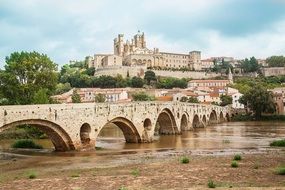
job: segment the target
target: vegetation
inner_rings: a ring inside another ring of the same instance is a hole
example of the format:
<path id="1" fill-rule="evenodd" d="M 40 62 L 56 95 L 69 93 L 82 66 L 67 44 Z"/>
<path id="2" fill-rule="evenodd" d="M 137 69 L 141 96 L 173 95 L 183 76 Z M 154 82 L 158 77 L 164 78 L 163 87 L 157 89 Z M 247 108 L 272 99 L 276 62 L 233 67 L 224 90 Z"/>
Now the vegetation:
<path id="1" fill-rule="evenodd" d="M 156 76 L 154 72 L 149 70 L 150 71 L 146 71 L 145 73 L 144 80 L 146 80 L 147 84 L 150 85 L 151 81 L 156 81 L 157 80 Z"/>
<path id="2" fill-rule="evenodd" d="M 243 104 L 247 107 L 251 109 L 254 112 L 256 119 L 260 120 L 262 113 L 274 113 L 275 111 L 275 104 L 272 93 L 268 91 L 263 87 L 259 85 L 258 85 L 254 88 L 252 88 L 242 96 L 239 100 L 239 102 Z"/>
<path id="3" fill-rule="evenodd" d="M 236 156 L 235 154 L 233 160 L 238 161 L 240 161 L 242 158 L 240 154 L 236 154 Z"/>
<path id="4" fill-rule="evenodd" d="M 284 67 L 285 65 L 285 57 L 283 56 L 272 56 L 266 59 L 266 63 L 268 63 L 268 66 L 271 67 Z"/>
<path id="5" fill-rule="evenodd" d="M 188 83 L 189 82 L 185 79 L 180 79 L 169 77 L 165 78 L 160 78 L 158 79 L 157 88 L 160 88 L 171 89 L 176 87 L 181 88 L 186 88 Z"/>
<path id="6" fill-rule="evenodd" d="M 182 97 L 180 100 L 180 102 L 184 102 L 193 103 L 199 103 L 198 99 L 195 97 L 187 97 L 189 98 L 185 97 Z"/>
<path id="7" fill-rule="evenodd" d="M 221 101 L 220 106 L 226 106 L 232 104 L 232 97 L 227 95 L 221 95 L 220 98 Z"/>
<path id="8" fill-rule="evenodd" d="M 23 148 L 36 149 L 40 149 L 44 148 L 40 145 L 36 144 L 33 140 L 29 139 L 20 139 L 22 140 L 17 140 L 12 146 L 12 148 Z"/>
<path id="9" fill-rule="evenodd" d="M 4 97 L 8 104 L 32 104 L 38 101 L 39 96 L 49 96 L 53 94 L 55 90 L 58 76 L 56 72 L 57 66 L 54 62 L 53 63 L 47 55 L 46 55 L 35 52 L 13 52 L 10 56 L 6 57 L 5 63 L 6 61 L 5 69 L 0 71 L 0 93 L 3 99 Z"/>
<path id="10" fill-rule="evenodd" d="M 236 168 L 239 166 L 237 161 L 232 161 L 231 166 L 231 167 Z"/>
<path id="11" fill-rule="evenodd" d="M 132 97 L 134 101 L 154 101 L 155 99 L 154 97 L 149 95 L 144 92 L 138 92 L 133 94 L 132 93 Z"/>
<path id="12" fill-rule="evenodd" d="M 260 70 L 260 64 L 259 66 L 258 62 L 255 57 L 251 57 L 250 59 L 247 58 L 241 61 L 241 67 L 243 71 L 243 72 L 247 73 L 252 72 L 259 72 Z"/>
<path id="13" fill-rule="evenodd" d="M 213 72 L 219 73 L 223 73 L 228 74 L 230 68 L 232 72 L 233 68 L 233 66 L 229 63 L 224 61 L 224 58 L 221 63 L 218 63 L 217 60 L 214 60 L 214 67 L 210 70 Z"/>
<path id="14" fill-rule="evenodd" d="M 81 103 L 81 98 L 76 89 L 74 89 L 71 97 L 72 99 L 72 103 Z"/>
<path id="15" fill-rule="evenodd" d="M 276 140 L 270 143 L 270 146 L 285 147 L 285 139 L 281 139 L 283 140 Z"/>
<path id="16" fill-rule="evenodd" d="M 28 178 L 31 179 L 35 179 L 37 176 L 38 175 L 34 172 L 30 172 L 28 175 Z"/>
<path id="17" fill-rule="evenodd" d="M 106 101 L 106 96 L 103 94 L 100 93 L 96 95 L 95 98 L 95 102 L 100 103 L 102 103 Z"/>
<path id="18" fill-rule="evenodd" d="M 190 159 L 186 156 L 182 156 L 184 157 L 180 158 L 180 162 L 183 164 L 185 164 L 189 163 Z"/>
<path id="19" fill-rule="evenodd" d="M 210 179 L 208 182 L 208 187 L 211 188 L 216 188 L 216 184 L 213 182 L 214 181 Z"/>
<path id="20" fill-rule="evenodd" d="M 281 166 L 281 167 L 276 168 L 275 172 L 277 173 L 275 174 L 281 175 L 285 175 L 285 166 Z"/>
<path id="21" fill-rule="evenodd" d="M 138 177 L 140 173 L 141 172 L 137 169 L 135 169 L 131 171 L 131 174 L 136 177 Z"/>

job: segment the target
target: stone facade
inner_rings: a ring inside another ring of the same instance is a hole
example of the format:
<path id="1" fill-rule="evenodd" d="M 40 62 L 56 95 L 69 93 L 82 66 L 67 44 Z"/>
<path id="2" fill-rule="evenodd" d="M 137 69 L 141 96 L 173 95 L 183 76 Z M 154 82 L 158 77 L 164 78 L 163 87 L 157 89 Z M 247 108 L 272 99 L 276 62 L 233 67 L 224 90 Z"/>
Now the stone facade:
<path id="1" fill-rule="evenodd" d="M 117 38 L 114 39 L 114 54 L 95 54 L 94 57 L 87 57 L 86 60 L 88 63 L 89 67 L 102 68 L 106 66 L 122 66 L 120 65 L 129 66 L 144 66 L 148 67 L 171 68 L 184 68 L 196 70 L 202 70 L 201 61 L 201 51 L 192 51 L 187 54 L 170 53 L 164 52 L 160 52 L 158 48 L 151 50 L 147 48 L 146 43 L 145 34 L 140 32 L 135 35 L 131 41 L 124 41 L 124 34 L 119 34 Z M 114 58 L 116 58 L 116 63 L 113 62 Z"/>
<path id="2" fill-rule="evenodd" d="M 126 142 L 134 143 L 151 142 L 155 134 L 180 134 L 182 130 L 189 130 L 196 127 L 204 127 L 209 124 L 221 122 L 230 119 L 231 111 L 229 107 L 222 107 L 210 105 L 195 104 L 176 102 L 132 102 L 128 103 L 123 103 L 111 104 L 105 103 L 95 104 L 91 103 L 71 104 L 32 105 L 14 106 L 0 106 L 0 132 L 15 126 L 26 124 L 32 125 L 44 131 L 50 138 L 54 145 L 56 150 L 62 151 L 71 150 L 78 150 L 95 146 L 96 139 L 103 127 L 110 124 L 114 124 L 121 129 L 125 137 Z"/>
<path id="3" fill-rule="evenodd" d="M 266 77 L 271 76 L 278 76 L 285 75 L 285 67 L 265 67 L 261 69 L 262 74 Z"/>

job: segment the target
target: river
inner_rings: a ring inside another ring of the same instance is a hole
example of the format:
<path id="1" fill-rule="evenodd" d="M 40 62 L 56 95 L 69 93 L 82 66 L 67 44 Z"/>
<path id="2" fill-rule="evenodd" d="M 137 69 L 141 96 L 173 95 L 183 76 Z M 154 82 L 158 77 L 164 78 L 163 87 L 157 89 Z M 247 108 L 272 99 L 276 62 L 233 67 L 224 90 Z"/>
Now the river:
<path id="1" fill-rule="evenodd" d="M 229 150 L 260 150 L 268 148 L 271 141 L 285 137 L 285 123 L 279 122 L 228 122 L 209 126 L 205 128 L 201 128 L 190 131 L 183 132 L 182 135 L 174 135 L 156 136 L 154 143 L 143 143 L 137 144 L 129 143 L 125 143 L 123 134 L 118 127 L 104 127 L 100 134 L 95 146 L 103 149 L 92 152 L 102 152 L 110 154 L 114 152 L 118 153 L 133 152 L 133 153 L 147 151 L 156 151 L 179 150 L 188 150 L 195 151 L 205 150 L 209 151 L 214 150 L 221 150 L 225 151 Z M 53 145 L 49 139 L 34 140 L 43 146 L 45 150 L 39 151 L 25 151 L 24 154 L 37 154 L 38 152 L 48 154 L 53 153 Z M 6 151 L 11 151 L 10 146 L 16 140 L 0 140 L 0 149 Z M 12 151 L 16 153 L 23 153 L 20 150 Z"/>

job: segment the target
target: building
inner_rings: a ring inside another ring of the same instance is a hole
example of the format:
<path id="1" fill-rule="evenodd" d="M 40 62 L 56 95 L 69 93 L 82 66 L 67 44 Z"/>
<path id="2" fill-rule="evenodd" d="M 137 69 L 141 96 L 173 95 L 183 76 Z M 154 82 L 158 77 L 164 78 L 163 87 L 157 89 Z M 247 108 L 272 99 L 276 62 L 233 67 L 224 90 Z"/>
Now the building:
<path id="1" fill-rule="evenodd" d="M 78 88 L 77 91 L 81 98 L 81 102 L 86 103 L 91 102 L 95 102 L 95 99 L 96 95 L 101 94 L 105 97 L 105 102 L 126 102 L 131 101 L 131 100 L 128 93 L 128 89 L 126 88 L 103 89 L 97 88 Z M 74 89 L 71 89 L 71 90 L 67 92 L 60 95 L 57 95 L 51 97 L 61 103 L 72 103 L 72 96 Z"/>
<path id="2" fill-rule="evenodd" d="M 263 67 L 261 70 L 262 74 L 266 77 L 271 76 L 276 76 L 285 75 L 285 67 Z"/>
<path id="3" fill-rule="evenodd" d="M 192 80 L 188 82 L 188 88 L 199 87 L 225 87 L 230 84 L 230 80 Z"/>
<path id="4" fill-rule="evenodd" d="M 147 46 L 145 34 L 139 32 L 130 41 L 128 40 L 124 41 L 124 34 L 119 34 L 117 38 L 115 38 L 113 43 L 114 53 L 112 54 L 95 54 L 93 57 L 89 55 L 86 59 L 89 67 L 95 67 L 96 69 L 100 68 L 122 66 L 144 66 L 156 68 L 173 68 L 178 69 L 182 68 L 192 70 L 202 70 L 201 59 L 201 51 L 192 51 L 186 54 L 175 53 L 165 52 L 160 52 L 158 48 L 154 48 L 153 50 L 148 49 Z"/>

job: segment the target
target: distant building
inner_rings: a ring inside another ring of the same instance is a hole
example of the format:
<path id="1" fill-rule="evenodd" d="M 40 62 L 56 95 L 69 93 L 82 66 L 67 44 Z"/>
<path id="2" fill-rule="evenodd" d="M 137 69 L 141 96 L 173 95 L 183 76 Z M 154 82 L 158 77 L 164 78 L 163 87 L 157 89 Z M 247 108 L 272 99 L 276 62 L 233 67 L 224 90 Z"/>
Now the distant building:
<path id="1" fill-rule="evenodd" d="M 160 52 L 158 48 L 154 48 L 153 50 L 148 49 L 146 45 L 146 38 L 144 33 L 139 32 L 130 40 L 124 41 L 124 35 L 120 34 L 114 40 L 113 49 L 114 47 L 114 54 L 95 54 L 93 57 L 89 55 L 86 59 L 89 67 L 102 68 L 107 67 L 130 66 L 144 66 L 151 67 L 170 68 L 174 68 L 178 69 L 181 68 L 185 68 L 195 70 L 201 70 L 201 51 L 192 51 L 188 53 L 184 54 L 178 53 Z"/>
<path id="2" fill-rule="evenodd" d="M 261 69 L 262 74 L 266 77 L 271 76 L 276 76 L 285 75 L 285 67 L 265 67 Z"/>
<path id="3" fill-rule="evenodd" d="M 199 87 L 225 87 L 230 84 L 230 80 L 192 80 L 188 82 L 188 88 Z"/>

